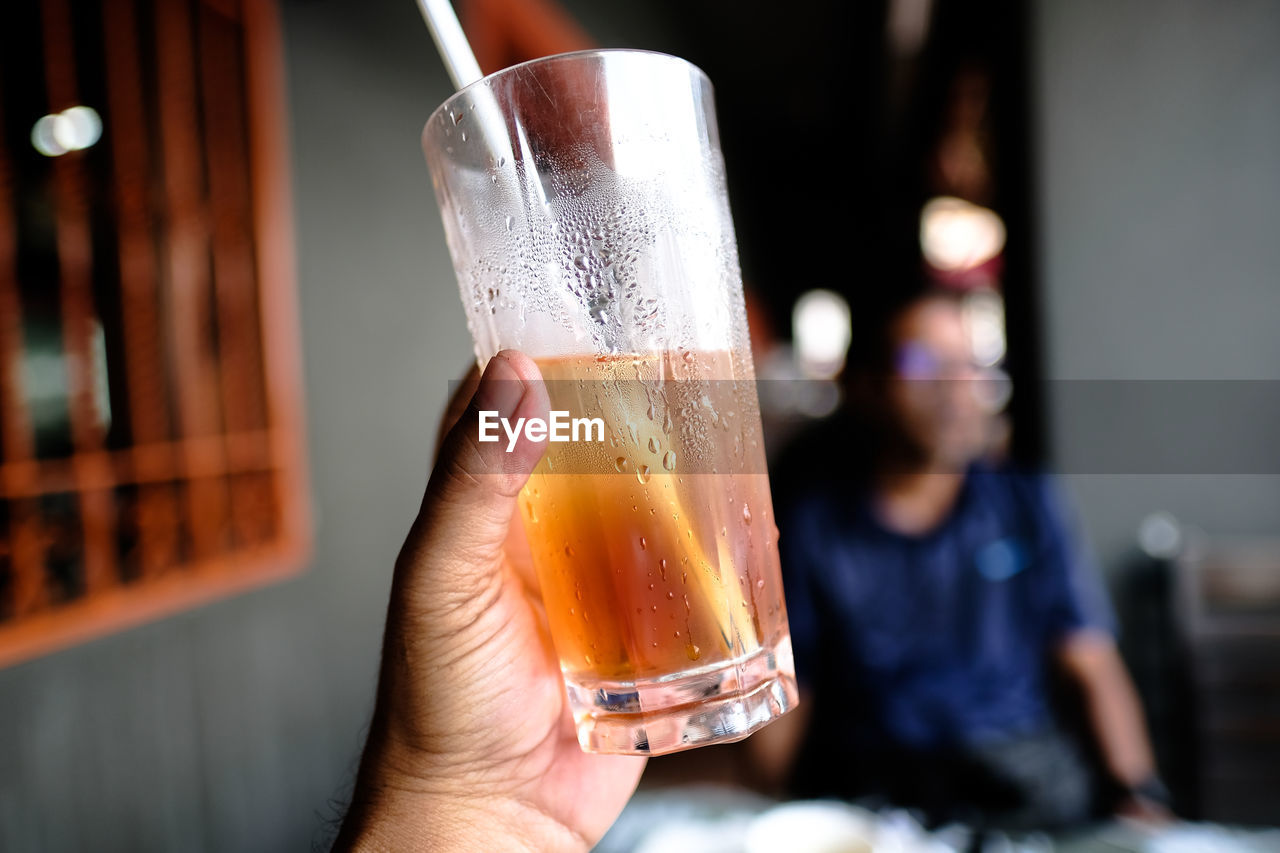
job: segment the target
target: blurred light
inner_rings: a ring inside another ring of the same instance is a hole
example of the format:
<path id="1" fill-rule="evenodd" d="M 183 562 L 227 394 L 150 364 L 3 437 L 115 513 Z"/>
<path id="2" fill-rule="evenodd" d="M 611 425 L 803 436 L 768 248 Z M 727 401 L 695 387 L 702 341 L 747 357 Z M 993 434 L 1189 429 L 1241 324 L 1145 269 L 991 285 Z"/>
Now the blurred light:
<path id="1" fill-rule="evenodd" d="M 98 113 L 92 108 L 85 106 L 75 106 L 61 112 L 62 120 L 55 127 L 55 135 L 59 142 L 69 150 L 82 150 L 95 144 L 101 137 L 102 123 Z"/>
<path id="2" fill-rule="evenodd" d="M 983 370 L 981 377 L 972 385 L 974 396 L 982 410 L 989 415 L 997 414 L 1006 408 L 1013 395 L 1013 382 L 1007 373 L 999 368 L 991 367 Z"/>
<path id="3" fill-rule="evenodd" d="M 890 42 L 898 56 L 910 56 L 919 52 L 927 33 L 934 0 L 891 0 L 888 13 L 887 28 Z"/>
<path id="4" fill-rule="evenodd" d="M 1170 513 L 1162 511 L 1153 513 L 1144 518 L 1139 527 L 1138 540 L 1141 549 L 1149 556 L 1156 559 L 1168 559 L 1178 555 L 1182 548 L 1183 538 L 1181 526 L 1176 518 Z"/>
<path id="5" fill-rule="evenodd" d="M 797 383 L 798 392 L 795 399 L 795 409 L 800 413 L 811 418 L 823 418 L 835 412 L 841 401 L 840 385 L 836 382 L 827 378 L 827 380 L 813 380 Z"/>
<path id="6" fill-rule="evenodd" d="M 827 290 L 811 290 L 802 295 L 796 302 L 792 315 L 792 335 L 798 362 L 803 374 L 812 378 L 828 379 L 837 375 L 844 365 L 846 353 L 851 339 L 851 315 L 848 303 L 837 293 Z"/>
<path id="7" fill-rule="evenodd" d="M 34 125 L 31 136 L 32 145 L 42 154 L 49 157 L 59 156 L 66 153 L 66 149 L 57 141 L 54 128 L 59 116 L 47 115 L 39 119 Z"/>
<path id="8" fill-rule="evenodd" d="M 42 154 L 49 157 L 60 156 L 69 152 L 89 148 L 101 138 L 102 122 L 97 112 L 88 106 L 75 106 L 61 112 L 43 116 L 34 125 L 31 135 L 32 145 Z"/>
<path id="9" fill-rule="evenodd" d="M 969 334 L 972 353 L 976 363 L 984 367 L 994 366 L 1004 358 L 1007 346 L 1003 300 L 999 294 L 990 290 L 977 290 L 968 294 L 963 301 L 963 314 L 966 327 Z"/>
<path id="10" fill-rule="evenodd" d="M 937 269 L 949 272 L 959 272 L 975 268 L 998 255 L 1005 245 L 1006 229 L 1002 219 L 993 211 L 958 198 L 945 196 L 932 199 L 922 209 L 920 220 L 920 241 L 926 260 Z"/>
<path id="11" fill-rule="evenodd" d="M 61 428 L 68 416 L 67 406 L 71 396 L 70 380 L 73 355 L 57 346 L 56 341 L 44 330 L 24 349 L 21 369 L 25 397 L 38 430 Z M 89 371 L 93 378 L 92 397 L 97 424 L 104 430 L 110 428 L 112 420 L 106 341 L 103 327 L 96 318 L 91 321 L 88 351 Z"/>
<path id="12" fill-rule="evenodd" d="M 880 834 L 875 814 L 859 807 L 834 801 L 786 802 L 770 808 L 752 820 L 743 838 L 742 849 L 747 853 L 772 853 L 779 850 L 802 851 L 806 853 L 833 853 L 837 851 L 873 850 L 870 841 Z M 875 849 L 913 850 L 908 844 L 891 843 L 900 839 L 884 839 L 892 842 Z"/>

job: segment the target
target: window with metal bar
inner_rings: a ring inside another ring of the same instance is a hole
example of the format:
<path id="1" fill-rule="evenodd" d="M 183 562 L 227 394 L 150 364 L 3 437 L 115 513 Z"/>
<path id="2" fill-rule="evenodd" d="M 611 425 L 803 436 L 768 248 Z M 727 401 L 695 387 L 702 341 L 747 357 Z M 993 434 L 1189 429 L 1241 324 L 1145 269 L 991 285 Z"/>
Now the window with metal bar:
<path id="1" fill-rule="evenodd" d="M 268 0 L 18 0 L 7 5 L 0 35 L 0 666 L 288 575 L 301 568 L 309 548 L 303 441 L 298 327 L 289 212 L 281 47 L 276 9 Z"/>

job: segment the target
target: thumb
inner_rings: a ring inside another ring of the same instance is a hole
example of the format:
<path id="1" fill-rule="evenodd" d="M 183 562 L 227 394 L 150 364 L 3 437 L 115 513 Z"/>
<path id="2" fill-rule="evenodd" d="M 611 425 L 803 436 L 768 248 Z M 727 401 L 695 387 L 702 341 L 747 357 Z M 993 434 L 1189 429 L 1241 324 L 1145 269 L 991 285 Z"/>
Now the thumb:
<path id="1" fill-rule="evenodd" d="M 502 546 L 512 521 L 517 495 L 545 451 L 545 443 L 532 441 L 520 431 L 513 447 L 498 418 L 506 419 L 513 427 L 522 419 L 548 417 L 549 403 L 539 370 L 529 357 L 515 350 L 502 350 L 490 360 L 465 411 L 445 437 L 418 515 L 403 548 L 396 570 L 402 581 L 417 587 L 424 581 L 435 594 L 468 596 L 492 583 L 501 563 Z M 481 441 L 481 412 L 487 413 L 488 434 L 498 440 Z"/>

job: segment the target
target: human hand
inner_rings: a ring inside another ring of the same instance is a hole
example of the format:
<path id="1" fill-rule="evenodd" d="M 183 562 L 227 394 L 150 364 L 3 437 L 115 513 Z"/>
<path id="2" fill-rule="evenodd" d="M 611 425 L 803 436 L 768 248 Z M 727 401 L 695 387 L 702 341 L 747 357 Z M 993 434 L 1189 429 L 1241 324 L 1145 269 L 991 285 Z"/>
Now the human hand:
<path id="1" fill-rule="evenodd" d="M 509 349 L 492 358 L 479 381 L 474 372 L 452 400 L 444 427 L 456 419 L 443 442 L 419 512 L 397 561 L 389 606 L 376 708 L 350 809 L 334 849 L 343 850 L 586 850 L 605 832 L 632 793 L 646 762 L 643 758 L 586 754 L 579 747 L 516 510 L 517 495 L 546 447 L 523 436 L 509 454 L 504 442 L 478 443 L 478 410 L 498 410 L 503 417 L 548 417 L 549 403 L 537 368 L 529 357 Z"/>

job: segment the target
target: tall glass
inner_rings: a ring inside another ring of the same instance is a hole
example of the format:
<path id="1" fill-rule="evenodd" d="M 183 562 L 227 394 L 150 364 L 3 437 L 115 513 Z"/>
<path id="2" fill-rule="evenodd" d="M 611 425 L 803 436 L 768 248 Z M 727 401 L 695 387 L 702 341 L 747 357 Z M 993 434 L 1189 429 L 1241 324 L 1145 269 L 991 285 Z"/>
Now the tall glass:
<path id="1" fill-rule="evenodd" d="M 796 705 L 796 690 L 740 274 L 710 85 L 703 72 L 683 60 L 652 52 L 603 50 L 568 54 L 525 63 L 488 76 L 447 100 L 428 120 L 422 137 L 479 364 L 508 347 L 530 354 L 541 368 L 553 409 L 603 422 L 601 440 L 550 443 L 520 499 L 524 525 L 582 747 L 593 752 L 656 754 L 744 737 Z"/>

